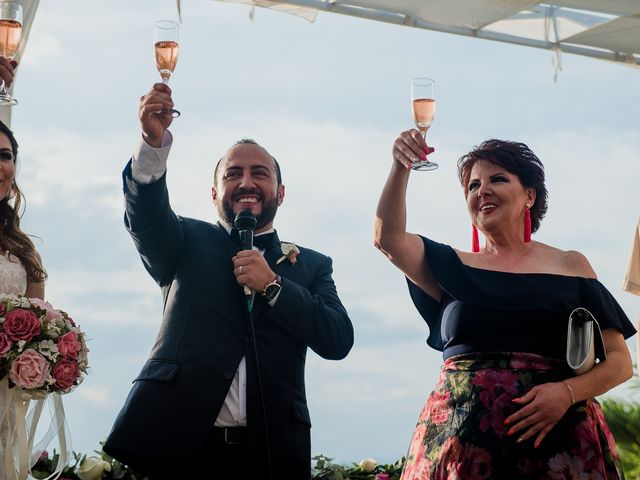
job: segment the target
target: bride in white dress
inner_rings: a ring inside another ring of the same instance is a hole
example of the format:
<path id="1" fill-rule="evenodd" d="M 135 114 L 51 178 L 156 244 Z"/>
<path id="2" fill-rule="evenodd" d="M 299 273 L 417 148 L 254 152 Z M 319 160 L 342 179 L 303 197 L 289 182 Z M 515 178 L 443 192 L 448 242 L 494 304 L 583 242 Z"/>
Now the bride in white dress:
<path id="1" fill-rule="evenodd" d="M 44 299 L 44 282 L 47 276 L 39 256 L 31 240 L 20 228 L 20 210 L 22 195 L 15 181 L 18 145 L 11 131 L 4 123 L 0 122 L 0 293 L 22 295 Z M 4 455 L 6 439 L 6 427 L 0 418 L 0 455 Z M 0 480 L 4 480 L 5 474 L 0 467 Z M 0 408 L 6 399 L 0 398 Z M 0 70 L 4 67 L 0 56 Z"/>

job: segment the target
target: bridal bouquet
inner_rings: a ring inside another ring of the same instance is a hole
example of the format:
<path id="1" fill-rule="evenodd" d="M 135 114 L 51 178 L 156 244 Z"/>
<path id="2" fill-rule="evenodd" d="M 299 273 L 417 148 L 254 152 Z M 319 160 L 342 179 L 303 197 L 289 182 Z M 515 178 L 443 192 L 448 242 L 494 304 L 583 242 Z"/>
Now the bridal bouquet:
<path id="1" fill-rule="evenodd" d="M 24 393 L 34 398 L 41 397 L 51 392 L 67 393 L 81 383 L 88 366 L 85 336 L 67 313 L 53 308 L 49 303 L 39 299 L 12 295 L 0 294 L 0 380 L 8 377 L 10 387 L 16 386 L 24 390 Z"/>
<path id="2" fill-rule="evenodd" d="M 49 303 L 39 299 L 13 295 L 0 294 L 0 480 L 25 480 L 29 477 L 31 468 L 52 439 L 57 437 L 60 445 L 60 451 L 54 473 L 46 478 L 52 480 L 58 478 L 70 457 L 66 420 L 61 395 L 69 392 L 82 381 L 88 369 L 87 350 L 84 334 L 66 312 L 53 308 Z M 51 412 L 51 423 L 43 439 L 36 443 L 37 428 L 45 403 L 49 403 Z"/>

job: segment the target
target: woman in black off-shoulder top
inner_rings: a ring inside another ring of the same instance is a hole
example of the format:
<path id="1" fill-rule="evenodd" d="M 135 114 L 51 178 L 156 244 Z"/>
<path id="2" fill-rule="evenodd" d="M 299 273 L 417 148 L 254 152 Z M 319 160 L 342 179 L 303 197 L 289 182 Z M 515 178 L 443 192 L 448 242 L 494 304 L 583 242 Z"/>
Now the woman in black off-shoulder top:
<path id="1" fill-rule="evenodd" d="M 392 168 L 379 201 L 375 226 L 375 244 L 407 277 L 411 298 L 430 329 L 427 343 L 442 352 L 445 361 L 438 383 L 424 406 L 411 442 L 401 480 L 446 479 L 624 479 L 615 444 L 595 396 L 604 393 L 632 377 L 631 359 L 625 342 L 636 330 L 609 291 L 600 283 L 585 256 L 575 251 L 564 251 L 530 239 L 548 209 L 543 164 L 525 144 L 490 139 L 459 159 L 458 166 L 473 230 L 472 252 L 465 252 L 406 231 L 406 190 L 412 163 L 432 152 L 416 129 L 401 133 L 394 143 Z M 568 313 L 579 306 L 590 310 L 600 323 L 608 358 L 578 377 L 567 366 L 565 358 Z M 486 238 L 481 249 L 478 231 Z"/>

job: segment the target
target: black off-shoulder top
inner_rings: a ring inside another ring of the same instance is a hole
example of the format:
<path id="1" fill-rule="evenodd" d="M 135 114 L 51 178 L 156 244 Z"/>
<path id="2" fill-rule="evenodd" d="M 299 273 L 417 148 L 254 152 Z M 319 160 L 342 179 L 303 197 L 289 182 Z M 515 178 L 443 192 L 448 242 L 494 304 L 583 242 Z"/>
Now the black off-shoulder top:
<path id="1" fill-rule="evenodd" d="M 601 329 L 615 328 L 628 338 L 637 332 L 612 294 L 596 279 L 545 273 L 516 273 L 487 270 L 464 265 L 452 247 L 422 237 L 425 247 L 425 260 L 444 293 L 441 302 L 437 301 L 407 279 L 411 298 L 431 331 L 426 342 L 433 348 L 443 352 L 444 358 L 464 353 L 498 351 L 535 353 L 546 357 L 563 359 L 565 355 L 568 316 L 574 308 L 583 307 L 589 310 L 599 322 Z"/>

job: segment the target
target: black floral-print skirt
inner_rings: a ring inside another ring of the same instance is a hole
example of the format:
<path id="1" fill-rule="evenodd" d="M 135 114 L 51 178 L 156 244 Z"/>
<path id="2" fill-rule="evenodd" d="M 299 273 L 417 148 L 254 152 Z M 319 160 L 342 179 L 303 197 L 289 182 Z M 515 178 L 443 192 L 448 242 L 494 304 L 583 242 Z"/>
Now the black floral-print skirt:
<path id="1" fill-rule="evenodd" d="M 486 480 L 490 479 L 511 480 L 530 479 L 543 480 L 615 480 L 624 478 L 615 442 L 605 421 L 601 407 L 594 398 L 574 404 L 546 436 L 538 448 L 534 448 L 534 437 L 521 443 L 515 443 L 519 435 L 508 436 L 504 420 L 519 408 L 512 400 L 523 395 L 535 385 L 562 380 L 570 375 L 565 364 L 533 354 L 499 352 L 458 355 L 446 360 L 434 391 L 429 396 L 420 416 L 411 443 L 401 480 Z"/>

